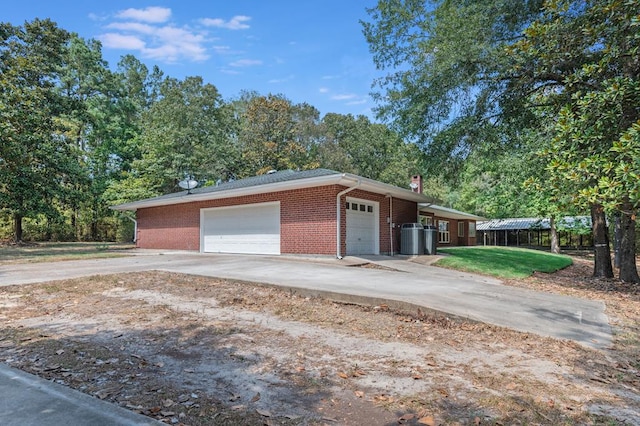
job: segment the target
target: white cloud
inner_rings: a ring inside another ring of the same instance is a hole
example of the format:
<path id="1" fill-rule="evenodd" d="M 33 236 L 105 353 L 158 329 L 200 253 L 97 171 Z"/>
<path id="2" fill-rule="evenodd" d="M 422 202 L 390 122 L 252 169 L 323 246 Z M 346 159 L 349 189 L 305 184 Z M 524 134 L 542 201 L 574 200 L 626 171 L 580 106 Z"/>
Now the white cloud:
<path id="1" fill-rule="evenodd" d="M 294 79 L 295 77 L 293 74 L 286 77 L 278 79 L 272 79 L 268 81 L 268 83 L 277 84 L 281 83 L 285 83 Z"/>
<path id="2" fill-rule="evenodd" d="M 144 9 L 137 9 L 131 8 L 121 11 L 116 14 L 116 17 L 122 19 L 153 23 L 162 23 L 168 21 L 171 15 L 171 9 L 160 7 L 148 7 Z"/>
<path id="3" fill-rule="evenodd" d="M 144 50 L 145 46 L 145 42 L 139 38 L 135 36 L 124 35 L 115 33 L 108 33 L 100 36 L 100 40 L 105 48 L 119 49 L 132 50 Z"/>
<path id="4" fill-rule="evenodd" d="M 140 33 L 148 35 L 151 35 L 155 33 L 159 27 L 157 27 L 146 24 L 135 22 L 119 22 L 115 23 L 107 24 L 106 28 L 111 29 Z"/>
<path id="5" fill-rule="evenodd" d="M 227 54 L 231 52 L 231 48 L 230 46 L 222 45 L 215 45 L 217 46 L 212 46 L 212 48 L 216 53 L 221 54 Z"/>
<path id="6" fill-rule="evenodd" d="M 361 100 L 356 100 L 349 102 L 346 103 L 346 105 L 359 105 L 367 103 L 367 99 L 359 99 Z"/>
<path id="7" fill-rule="evenodd" d="M 329 91 L 329 89 L 325 87 L 321 87 L 320 89 L 319 87 L 319 93 L 328 93 Z"/>
<path id="8" fill-rule="evenodd" d="M 246 59 L 242 59 L 230 63 L 229 65 L 233 67 L 246 67 L 253 66 L 262 65 L 263 62 L 260 60 Z"/>
<path id="9" fill-rule="evenodd" d="M 219 70 L 221 71 L 220 72 L 225 74 L 232 75 L 237 75 L 242 74 L 238 71 L 233 69 L 223 68 Z"/>
<path id="10" fill-rule="evenodd" d="M 331 96 L 332 101 L 333 100 L 352 100 L 357 98 L 358 96 L 354 94 L 338 94 Z"/>
<path id="11" fill-rule="evenodd" d="M 251 28 L 246 22 L 250 21 L 252 17 L 241 15 L 237 15 L 226 21 L 220 18 L 205 18 L 200 21 L 205 26 L 221 28 L 233 30 L 241 30 Z"/>
<path id="12" fill-rule="evenodd" d="M 171 10 L 163 8 L 148 8 L 143 10 L 137 9 L 128 9 L 118 14 L 118 18 L 131 18 L 135 21 L 113 22 L 105 26 L 110 32 L 97 36 L 106 48 L 130 50 L 138 51 L 144 57 L 170 63 L 174 63 L 183 60 L 198 62 L 206 60 L 210 57 L 205 46 L 206 34 L 194 30 L 188 27 L 178 27 L 171 24 L 162 24 L 171 14 Z"/>

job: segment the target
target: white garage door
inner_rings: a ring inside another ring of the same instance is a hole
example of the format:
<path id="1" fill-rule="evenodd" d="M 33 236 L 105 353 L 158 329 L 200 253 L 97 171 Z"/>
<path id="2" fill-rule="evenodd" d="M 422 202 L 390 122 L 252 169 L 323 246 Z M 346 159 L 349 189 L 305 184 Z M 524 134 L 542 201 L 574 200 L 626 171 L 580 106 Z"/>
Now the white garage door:
<path id="1" fill-rule="evenodd" d="M 348 255 L 371 254 L 378 254 L 379 249 L 378 234 L 377 230 L 378 226 L 377 214 L 378 210 L 378 205 L 374 202 L 359 199 L 347 198 L 346 213 L 346 250 Z"/>
<path id="2" fill-rule="evenodd" d="M 205 209 L 201 209 L 201 246 L 204 252 L 215 253 L 264 254 L 280 254 L 280 202 L 273 202 L 239 206 Z"/>

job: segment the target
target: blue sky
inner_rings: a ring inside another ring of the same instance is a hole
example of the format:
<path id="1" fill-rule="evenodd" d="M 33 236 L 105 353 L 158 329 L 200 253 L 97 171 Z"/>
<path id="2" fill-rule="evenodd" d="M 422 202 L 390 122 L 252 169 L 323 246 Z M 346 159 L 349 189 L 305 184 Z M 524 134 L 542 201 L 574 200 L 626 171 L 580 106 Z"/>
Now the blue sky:
<path id="1" fill-rule="evenodd" d="M 0 21 L 20 25 L 35 18 L 52 18 L 61 28 L 78 33 L 81 37 L 99 39 L 103 44 L 103 55 L 113 69 L 123 54 L 133 54 L 150 67 L 157 65 L 169 76 L 181 79 L 187 76 L 201 75 L 206 82 L 215 85 L 226 100 L 235 97 L 243 90 L 255 90 L 261 94 L 276 93 L 284 95 L 295 103 L 307 102 L 319 109 L 322 115 L 331 112 L 371 116 L 374 104 L 369 95 L 373 80 L 381 74 L 375 70 L 359 21 L 368 19 L 366 8 L 375 6 L 376 0 L 327 0 L 311 2 L 296 0 L 213 0 L 151 1 L 147 2 L 114 0 L 102 2 L 58 0 L 52 1 L 12 0 L 3 3 Z"/>

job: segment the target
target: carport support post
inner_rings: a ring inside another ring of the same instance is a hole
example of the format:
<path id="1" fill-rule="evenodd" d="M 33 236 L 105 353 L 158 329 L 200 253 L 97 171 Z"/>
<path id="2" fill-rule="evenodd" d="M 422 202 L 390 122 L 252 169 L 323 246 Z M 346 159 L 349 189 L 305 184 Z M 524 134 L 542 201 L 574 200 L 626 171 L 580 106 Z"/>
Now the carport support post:
<path id="1" fill-rule="evenodd" d="M 337 259 L 342 259 L 341 250 L 341 209 L 342 205 L 341 201 L 341 197 L 351 191 L 355 189 L 360 185 L 361 181 L 360 179 L 357 179 L 354 186 L 345 189 L 337 194 L 336 199 L 336 203 L 337 213 L 336 217 L 337 221 L 336 239 L 337 243 L 336 256 Z M 345 176 L 343 173 L 343 179 Z"/>

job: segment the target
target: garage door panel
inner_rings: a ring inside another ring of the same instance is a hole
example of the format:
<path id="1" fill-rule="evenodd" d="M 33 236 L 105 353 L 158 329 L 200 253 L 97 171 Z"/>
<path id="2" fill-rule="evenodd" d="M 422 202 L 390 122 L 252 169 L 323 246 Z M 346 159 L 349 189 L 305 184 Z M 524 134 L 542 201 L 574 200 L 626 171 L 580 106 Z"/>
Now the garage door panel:
<path id="1" fill-rule="evenodd" d="M 266 254 L 280 254 L 280 203 L 265 203 L 252 205 L 217 208 L 203 210 L 202 217 L 203 251 L 213 253 Z"/>
<path id="2" fill-rule="evenodd" d="M 371 202 L 364 200 L 350 199 L 349 208 L 346 211 L 346 224 L 347 232 L 346 236 L 347 254 L 351 255 L 368 254 L 377 254 L 377 234 L 376 229 L 377 225 L 376 216 L 377 206 L 375 202 Z"/>

